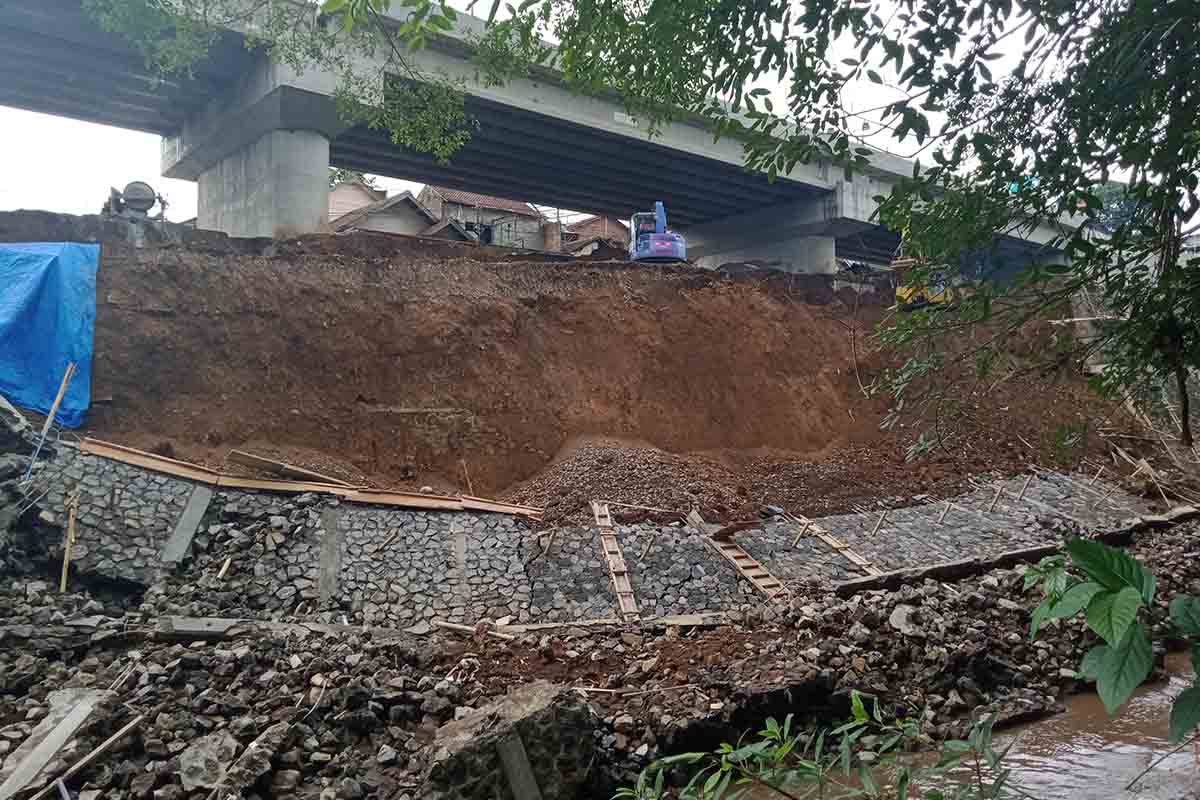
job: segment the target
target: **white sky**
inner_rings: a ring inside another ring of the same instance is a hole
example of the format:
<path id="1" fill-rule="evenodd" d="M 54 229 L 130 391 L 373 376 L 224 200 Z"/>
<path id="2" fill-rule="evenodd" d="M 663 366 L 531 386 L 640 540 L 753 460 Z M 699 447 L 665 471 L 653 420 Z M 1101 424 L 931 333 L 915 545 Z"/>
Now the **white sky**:
<path id="1" fill-rule="evenodd" d="M 0 128 L 3 144 L 0 148 L 0 210 L 32 209 L 74 214 L 97 214 L 108 197 L 111 187 L 121 188 L 134 179 L 146 181 L 168 200 L 167 219 L 179 222 L 196 216 L 197 190 L 195 182 L 167 179 L 160 175 L 160 136 L 0 106 Z M 378 184 L 392 193 L 405 190 L 419 191 L 423 184 L 379 177 Z"/>

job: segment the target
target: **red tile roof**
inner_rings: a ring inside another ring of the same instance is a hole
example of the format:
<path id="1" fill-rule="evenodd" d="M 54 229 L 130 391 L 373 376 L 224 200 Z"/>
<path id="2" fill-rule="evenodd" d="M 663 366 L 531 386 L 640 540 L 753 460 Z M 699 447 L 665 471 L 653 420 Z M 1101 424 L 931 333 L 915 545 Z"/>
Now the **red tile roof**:
<path id="1" fill-rule="evenodd" d="M 541 214 L 529 204 L 524 202 L 442 187 L 430 186 L 429 188 L 441 195 L 445 201 L 472 207 L 479 207 L 507 211 L 515 214 L 541 219 Z"/>

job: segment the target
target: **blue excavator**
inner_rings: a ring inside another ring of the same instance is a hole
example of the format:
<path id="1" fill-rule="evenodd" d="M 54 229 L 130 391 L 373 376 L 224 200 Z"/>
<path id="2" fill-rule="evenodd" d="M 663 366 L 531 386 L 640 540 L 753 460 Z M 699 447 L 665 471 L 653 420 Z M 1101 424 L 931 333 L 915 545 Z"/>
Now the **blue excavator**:
<path id="1" fill-rule="evenodd" d="M 638 262 L 677 262 L 686 261 L 686 241 L 681 235 L 668 229 L 665 207 L 662 201 L 655 201 L 655 211 L 634 213 L 630 220 L 630 239 L 629 252 L 630 260 Z"/>

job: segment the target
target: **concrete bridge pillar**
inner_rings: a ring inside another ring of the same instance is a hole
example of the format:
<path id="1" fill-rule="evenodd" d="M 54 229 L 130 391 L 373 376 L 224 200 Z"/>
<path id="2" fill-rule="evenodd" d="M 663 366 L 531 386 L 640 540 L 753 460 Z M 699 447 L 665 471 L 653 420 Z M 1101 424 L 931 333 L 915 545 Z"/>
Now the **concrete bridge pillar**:
<path id="1" fill-rule="evenodd" d="M 162 139 L 162 173 L 166 177 L 198 181 L 198 227 L 241 237 L 282 237 L 324 230 L 328 220 L 328 175 L 330 140 L 347 127 L 338 115 L 333 97 L 334 77 L 313 71 L 299 73 L 264 56 L 244 77 L 186 122 L 179 134 Z"/>
<path id="2" fill-rule="evenodd" d="M 319 231 L 328 222 L 328 185 L 329 139 L 317 131 L 276 129 L 269 131 L 252 143 L 218 160 L 198 175 L 199 195 L 197 226 L 202 229 L 217 230 L 238 237 L 282 237 Z"/>
<path id="3" fill-rule="evenodd" d="M 699 265 L 712 269 L 731 263 L 750 263 L 789 272 L 806 273 L 833 273 L 837 271 L 835 244 L 837 238 L 853 235 L 871 228 L 874 205 L 866 195 L 874 188 L 867 179 L 858 182 L 840 181 L 829 190 L 815 191 L 811 199 L 757 209 L 689 228 L 681 232 L 687 237 L 689 257 Z"/>

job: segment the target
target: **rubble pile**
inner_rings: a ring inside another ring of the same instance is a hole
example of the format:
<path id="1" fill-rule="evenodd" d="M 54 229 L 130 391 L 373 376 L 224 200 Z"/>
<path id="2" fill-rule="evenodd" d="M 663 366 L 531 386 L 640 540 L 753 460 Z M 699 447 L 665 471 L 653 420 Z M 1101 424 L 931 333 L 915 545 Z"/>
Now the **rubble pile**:
<path id="1" fill-rule="evenodd" d="M 212 637 L 165 624 L 163 614 L 179 610 L 163 599 L 139 607 L 82 593 L 59 595 L 44 579 L 7 580 L 0 589 L 0 779 L 65 689 L 111 692 L 42 771 L 52 778 L 132 721 L 130 732 L 67 782 L 82 798 L 178 800 L 211 797 L 420 798 L 470 796 L 453 775 L 484 792 L 501 780 L 499 719 L 518 731 L 531 762 L 570 741 L 570 752 L 545 756 L 569 764 L 591 763 L 589 789 L 619 785 L 655 757 L 728 741 L 769 714 L 795 713 L 800 723 L 836 723 L 846 712 L 846 696 L 851 688 L 879 697 L 893 713 L 920 714 L 929 740 L 960 735 L 971 715 L 990 710 L 1009 723 L 1054 712 L 1065 693 L 1087 689 L 1074 670 L 1093 641 L 1080 620 L 1053 621 L 1036 643 L 1028 640 L 1029 613 L 1039 597 L 1022 591 L 1022 568 L 993 570 L 952 584 L 930 581 L 838 599 L 827 585 L 795 586 L 792 602 L 728 614 L 717 626 L 697 617 L 629 625 L 536 627 L 507 640 L 487 633 L 416 636 L 342 626 L 257 623 L 228 627 Z M 1160 592 L 1148 619 L 1162 634 L 1169 599 L 1179 592 L 1200 593 L 1195 522 L 1140 535 L 1132 548 L 1157 574 Z M 515 704 L 529 713 L 500 712 L 538 680 L 540 702 Z M 583 796 L 562 785 L 558 797 Z"/>

